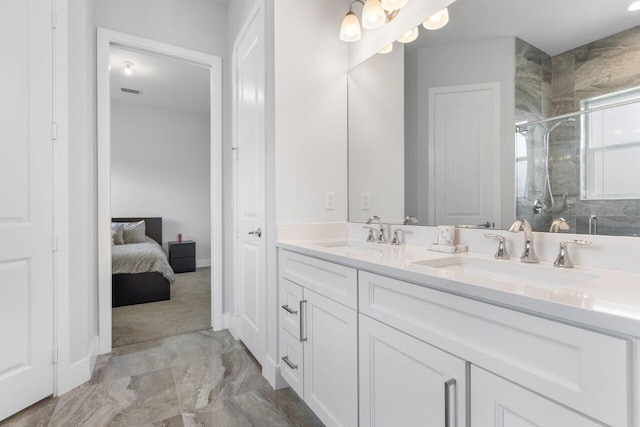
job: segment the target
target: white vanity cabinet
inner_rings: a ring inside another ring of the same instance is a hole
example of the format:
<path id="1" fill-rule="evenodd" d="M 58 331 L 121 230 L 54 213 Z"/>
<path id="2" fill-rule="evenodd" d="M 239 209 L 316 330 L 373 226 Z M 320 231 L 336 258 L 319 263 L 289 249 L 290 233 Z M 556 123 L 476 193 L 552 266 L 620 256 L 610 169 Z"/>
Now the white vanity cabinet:
<path id="1" fill-rule="evenodd" d="M 360 426 L 434 426 L 461 427 L 465 425 L 466 389 L 466 363 L 462 360 L 364 315 L 359 315 L 359 342 Z"/>
<path id="2" fill-rule="evenodd" d="M 356 270 L 286 251 L 280 251 L 279 257 L 280 311 L 280 348 L 282 376 L 327 426 L 358 426 L 358 336 L 357 297 L 357 274 Z"/>
<path id="3" fill-rule="evenodd" d="M 555 427 L 559 426 L 576 427 L 593 427 L 603 425 L 572 411 L 563 406 L 553 402 L 482 369 L 472 366 L 470 382 L 473 384 L 471 392 L 471 427 Z"/>

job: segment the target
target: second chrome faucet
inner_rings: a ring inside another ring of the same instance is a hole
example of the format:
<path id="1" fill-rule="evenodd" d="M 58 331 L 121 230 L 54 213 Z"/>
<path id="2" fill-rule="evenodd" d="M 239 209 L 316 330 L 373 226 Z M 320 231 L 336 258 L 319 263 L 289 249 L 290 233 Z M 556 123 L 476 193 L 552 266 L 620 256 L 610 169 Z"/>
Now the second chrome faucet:
<path id="1" fill-rule="evenodd" d="M 538 258 L 535 253 L 533 242 L 534 235 L 530 225 L 528 221 L 524 219 L 517 219 L 511 226 L 508 230 L 510 232 L 517 233 L 520 231 L 524 231 L 524 247 L 523 252 L 520 258 L 522 262 L 529 263 L 537 263 L 539 262 Z"/>

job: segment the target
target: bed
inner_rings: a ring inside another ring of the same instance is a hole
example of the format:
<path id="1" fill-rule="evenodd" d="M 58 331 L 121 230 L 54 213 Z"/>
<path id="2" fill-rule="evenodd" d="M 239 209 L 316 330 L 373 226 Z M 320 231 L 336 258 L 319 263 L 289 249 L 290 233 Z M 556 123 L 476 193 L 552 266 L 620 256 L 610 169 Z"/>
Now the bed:
<path id="1" fill-rule="evenodd" d="M 112 218 L 112 222 L 136 222 L 144 220 L 146 239 L 145 243 L 134 243 L 112 246 L 112 307 L 117 307 L 166 300 L 170 300 L 170 286 L 174 279 L 173 271 L 161 246 L 162 240 L 162 218 L 153 217 L 151 218 Z"/>

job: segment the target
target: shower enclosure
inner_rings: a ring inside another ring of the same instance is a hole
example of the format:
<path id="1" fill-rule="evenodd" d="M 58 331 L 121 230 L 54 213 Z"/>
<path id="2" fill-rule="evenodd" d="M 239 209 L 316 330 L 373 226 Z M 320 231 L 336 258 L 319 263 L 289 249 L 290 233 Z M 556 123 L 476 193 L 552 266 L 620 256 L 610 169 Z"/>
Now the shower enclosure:
<path id="1" fill-rule="evenodd" d="M 640 88 L 582 100 L 580 111 L 546 119 L 524 122 L 516 126 L 516 162 L 517 216 L 528 220 L 536 231 L 567 231 L 573 233 L 619 235 L 640 235 Z"/>

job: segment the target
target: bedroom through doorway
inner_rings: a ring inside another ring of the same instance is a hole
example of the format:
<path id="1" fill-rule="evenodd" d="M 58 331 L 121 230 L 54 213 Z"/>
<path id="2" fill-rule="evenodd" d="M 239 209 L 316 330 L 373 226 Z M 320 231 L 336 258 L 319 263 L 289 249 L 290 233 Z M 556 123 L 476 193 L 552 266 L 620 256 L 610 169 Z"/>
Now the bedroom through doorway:
<path id="1" fill-rule="evenodd" d="M 108 227 L 108 249 L 100 233 L 100 295 L 108 296 L 100 301 L 100 350 L 103 354 L 115 347 L 210 329 L 221 312 L 221 301 L 216 300 L 221 252 L 216 250 L 216 244 L 220 242 L 221 226 L 218 209 L 221 201 L 219 78 L 219 58 L 210 56 L 100 29 L 98 51 L 99 130 L 108 126 L 108 133 L 99 135 L 99 162 L 107 172 L 99 177 L 99 224 L 101 233 Z M 107 64 L 107 73 L 100 75 L 100 62 Z"/>

